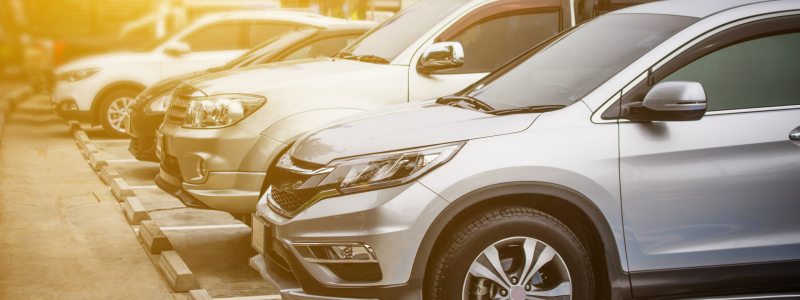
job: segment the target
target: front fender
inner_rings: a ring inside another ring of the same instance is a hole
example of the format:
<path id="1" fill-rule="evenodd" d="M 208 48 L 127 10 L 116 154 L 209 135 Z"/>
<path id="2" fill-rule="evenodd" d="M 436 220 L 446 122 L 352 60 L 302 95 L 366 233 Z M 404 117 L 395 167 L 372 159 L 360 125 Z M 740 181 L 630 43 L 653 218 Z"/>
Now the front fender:
<path id="1" fill-rule="evenodd" d="M 249 172 L 266 172 L 279 154 L 303 135 L 307 132 L 336 120 L 364 111 L 359 109 L 337 108 L 322 109 L 303 112 L 286 117 L 273 124 L 261 133 L 261 137 L 250 149 L 242 162 L 239 170 Z"/>

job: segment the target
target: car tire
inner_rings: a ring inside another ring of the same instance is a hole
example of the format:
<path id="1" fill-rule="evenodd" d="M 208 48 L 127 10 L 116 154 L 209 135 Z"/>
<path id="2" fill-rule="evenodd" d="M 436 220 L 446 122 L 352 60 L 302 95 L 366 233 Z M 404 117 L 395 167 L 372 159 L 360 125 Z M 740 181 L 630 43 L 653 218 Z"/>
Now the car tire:
<path id="1" fill-rule="evenodd" d="M 549 299 L 593 299 L 595 283 L 592 267 L 588 254 L 576 236 L 560 221 L 543 212 L 525 207 L 506 207 L 489 211 L 469 220 L 455 230 L 433 261 L 427 282 L 428 299 L 438 300 L 495 299 L 524 299 L 526 293 L 533 297 L 539 296 Z M 506 273 L 505 278 L 497 272 L 498 268 L 493 266 L 498 266 Z M 504 281 L 504 287 L 492 280 Z"/>
<path id="2" fill-rule="evenodd" d="M 99 116 L 100 122 L 104 130 L 111 136 L 117 138 L 126 138 L 130 136 L 124 131 L 124 125 L 122 121 L 123 117 L 133 103 L 139 92 L 127 89 L 122 89 L 111 92 L 104 98 L 100 107 Z"/>

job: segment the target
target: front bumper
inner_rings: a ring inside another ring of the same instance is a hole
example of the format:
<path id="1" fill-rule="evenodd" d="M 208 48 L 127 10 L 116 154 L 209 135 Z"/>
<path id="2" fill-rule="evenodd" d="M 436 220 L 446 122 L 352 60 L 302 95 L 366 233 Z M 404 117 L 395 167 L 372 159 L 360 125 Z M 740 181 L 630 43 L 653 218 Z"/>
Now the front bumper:
<path id="1" fill-rule="evenodd" d="M 419 245 L 432 222 L 449 203 L 417 182 L 408 185 L 324 199 L 313 205 L 292 219 L 287 219 L 270 210 L 267 203 L 270 192 L 266 193 L 258 203 L 258 213 L 262 219 L 270 224 L 270 234 L 273 238 L 271 253 L 251 258 L 251 265 L 281 290 L 284 299 L 310 299 L 311 295 L 320 299 L 333 299 L 339 297 L 366 299 L 421 299 L 422 278 L 412 277 L 412 270 Z M 351 282 L 338 277 L 324 265 L 310 262 L 302 258 L 292 243 L 336 243 L 349 242 L 368 244 L 376 253 L 382 276 L 378 282 Z M 300 285 L 299 291 L 294 282 Z"/>
<path id="2" fill-rule="evenodd" d="M 138 160 L 147 161 L 159 162 L 155 150 L 155 133 L 164 120 L 165 113 L 160 112 L 149 114 L 138 110 L 134 110 L 129 113 L 130 121 L 130 125 L 128 132 L 131 137 L 131 144 L 128 151 Z"/>
<path id="3" fill-rule="evenodd" d="M 180 178 L 169 172 L 162 162 L 160 174 L 155 179 L 157 186 L 166 192 L 182 201 L 188 207 L 203 209 L 211 209 L 235 213 L 253 213 L 255 208 L 266 173 L 248 172 L 211 172 L 208 176 L 209 180 L 204 184 L 190 184 L 182 182 Z"/>

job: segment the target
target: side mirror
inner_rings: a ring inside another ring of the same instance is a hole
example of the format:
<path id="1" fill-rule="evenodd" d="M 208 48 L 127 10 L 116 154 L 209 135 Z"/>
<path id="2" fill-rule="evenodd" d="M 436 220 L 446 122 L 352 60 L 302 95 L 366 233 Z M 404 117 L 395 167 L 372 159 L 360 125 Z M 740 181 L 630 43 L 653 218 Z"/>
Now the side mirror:
<path id="1" fill-rule="evenodd" d="M 707 101 L 705 91 L 701 84 L 697 82 L 678 81 L 660 83 L 654 86 L 647 94 L 642 103 L 632 103 L 623 108 L 626 112 L 623 118 L 635 121 L 691 121 L 700 120 L 705 114 L 707 107 Z"/>
<path id="2" fill-rule="evenodd" d="M 433 71 L 458 68 L 464 65 L 464 51 L 462 45 L 458 42 L 440 42 L 431 45 L 424 51 L 420 59 L 420 62 L 417 67 L 418 71 L 422 73 L 430 73 Z"/>
<path id="3" fill-rule="evenodd" d="M 191 50 L 189 45 L 185 43 L 181 42 L 173 42 L 165 48 L 164 53 L 174 56 L 179 56 L 190 53 Z"/>

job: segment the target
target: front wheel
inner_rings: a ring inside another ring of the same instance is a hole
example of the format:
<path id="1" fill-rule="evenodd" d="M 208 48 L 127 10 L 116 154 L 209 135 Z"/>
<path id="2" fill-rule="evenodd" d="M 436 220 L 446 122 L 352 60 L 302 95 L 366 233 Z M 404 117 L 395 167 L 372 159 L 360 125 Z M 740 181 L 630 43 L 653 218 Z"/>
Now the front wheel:
<path id="1" fill-rule="evenodd" d="M 512 300 L 535 299 L 594 299 L 594 278 L 589 257 L 579 240 L 564 224 L 551 216 L 539 211 L 524 207 L 508 207 L 493 210 L 478 216 L 458 229 L 433 262 L 428 299 L 441 300 L 474 300 L 505 299 Z"/>
<path id="2" fill-rule="evenodd" d="M 99 113 L 101 124 L 106 132 L 113 137 L 118 138 L 122 138 L 129 137 L 125 130 L 124 118 L 129 112 L 134 102 L 136 97 L 139 93 L 133 90 L 129 90 L 118 90 L 111 93 L 103 99 Z"/>

